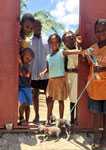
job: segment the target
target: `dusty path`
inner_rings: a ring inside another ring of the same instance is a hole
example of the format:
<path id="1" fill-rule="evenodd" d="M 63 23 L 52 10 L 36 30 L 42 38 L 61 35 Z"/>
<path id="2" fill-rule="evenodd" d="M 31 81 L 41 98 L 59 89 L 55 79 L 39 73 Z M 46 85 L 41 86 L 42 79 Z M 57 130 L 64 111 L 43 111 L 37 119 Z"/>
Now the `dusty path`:
<path id="1" fill-rule="evenodd" d="M 40 111 L 39 109 L 40 115 L 40 120 L 46 120 L 47 109 L 45 101 L 45 95 L 41 94 L 40 97 Z M 64 118 L 69 120 L 70 118 L 69 111 L 70 113 L 69 109 L 69 105 L 70 101 L 69 100 L 65 100 L 65 105 Z M 59 117 L 58 103 L 56 100 L 54 104 L 53 115 L 55 115 L 58 119 Z M 31 106 L 31 108 L 30 121 L 32 121 L 34 117 L 34 115 L 33 106 Z"/>
<path id="2" fill-rule="evenodd" d="M 28 133 L 24 134 L 21 133 L 17 134 L 4 134 L 0 135 L 0 150 L 91 150 L 92 136 L 91 134 L 90 137 L 87 137 L 86 134 L 76 134 L 72 135 L 72 139 L 69 141 L 65 140 L 67 139 L 62 138 L 57 142 L 52 138 L 51 140 L 44 142 L 41 143 L 39 139 L 38 138 L 39 135 L 31 134 Z M 40 120 L 46 120 L 46 110 L 47 112 L 45 101 L 45 97 L 46 96 L 42 95 L 40 97 Z M 64 118 L 69 119 L 69 100 L 65 101 L 65 111 Z M 58 117 L 58 103 L 56 102 L 54 106 L 53 114 Z M 32 121 L 34 117 L 34 113 L 32 105 L 31 108 L 31 112 L 30 121 Z M 99 149 L 102 150 L 106 150 L 106 148 L 104 149 Z"/>

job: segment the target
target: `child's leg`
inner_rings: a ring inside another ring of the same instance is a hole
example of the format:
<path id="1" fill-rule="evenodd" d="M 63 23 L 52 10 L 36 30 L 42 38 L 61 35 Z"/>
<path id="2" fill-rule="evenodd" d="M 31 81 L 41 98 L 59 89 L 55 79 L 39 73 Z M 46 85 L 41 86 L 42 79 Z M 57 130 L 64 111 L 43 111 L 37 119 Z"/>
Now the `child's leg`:
<path id="1" fill-rule="evenodd" d="M 106 137 L 106 114 L 104 114 L 103 119 L 103 123 L 104 133 Z"/>
<path id="2" fill-rule="evenodd" d="M 59 109 L 60 119 L 63 119 L 64 111 L 64 101 L 59 101 Z"/>
<path id="3" fill-rule="evenodd" d="M 100 127 L 102 130 L 103 126 L 103 114 L 101 113 L 93 113 L 93 121 L 94 135 L 94 145 L 92 146 L 96 145 L 94 146 L 100 148 L 102 136 L 102 132 L 98 130 L 100 130 Z"/>
<path id="4" fill-rule="evenodd" d="M 24 119 L 24 117 L 25 105 L 23 104 L 21 104 L 19 108 L 19 119 L 20 121 Z"/>
<path id="5" fill-rule="evenodd" d="M 46 98 L 47 110 L 48 108 L 47 112 L 48 111 L 50 117 L 52 115 L 51 108 L 52 107 L 54 106 L 51 106 L 52 104 L 51 100 L 52 101 L 53 101 L 51 97 L 47 97 L 49 98 Z M 51 115 L 50 113 L 51 111 Z"/>
<path id="6" fill-rule="evenodd" d="M 36 114 L 35 117 L 33 121 L 34 123 L 38 123 L 39 121 L 39 89 L 38 88 L 34 88 L 33 91 L 33 97 L 32 95 L 33 99 L 33 103 L 35 114 Z"/>
<path id="7" fill-rule="evenodd" d="M 46 100 L 47 106 L 47 120 L 49 124 L 50 122 L 50 118 L 52 114 L 53 107 L 54 103 L 54 100 L 50 97 L 49 96 Z"/>
<path id="8" fill-rule="evenodd" d="M 25 108 L 25 104 L 21 104 L 19 108 L 19 121 L 18 125 L 21 125 L 25 122 L 24 117 Z"/>
<path id="9" fill-rule="evenodd" d="M 71 111 L 71 114 L 70 114 L 70 122 L 71 122 L 71 124 L 74 124 L 74 112 L 75 112 L 75 108 L 73 109 L 73 108 L 75 104 L 76 103 L 70 102 L 70 111 Z M 73 110 L 72 110 L 73 109 Z M 71 110 L 72 110 L 72 111 Z"/>
<path id="10" fill-rule="evenodd" d="M 103 106 L 104 107 L 103 110 L 104 114 L 103 112 L 103 122 L 104 134 L 106 138 L 106 101 L 105 99 Z"/>
<path id="11" fill-rule="evenodd" d="M 30 109 L 30 105 L 26 105 L 25 110 L 25 119 L 27 123 L 29 121 Z"/>

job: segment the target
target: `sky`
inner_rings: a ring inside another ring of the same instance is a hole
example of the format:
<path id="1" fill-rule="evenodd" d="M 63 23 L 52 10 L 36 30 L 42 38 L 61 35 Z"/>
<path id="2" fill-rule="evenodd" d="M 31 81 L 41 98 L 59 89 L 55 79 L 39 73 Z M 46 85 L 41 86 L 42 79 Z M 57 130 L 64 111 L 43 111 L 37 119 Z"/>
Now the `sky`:
<path id="1" fill-rule="evenodd" d="M 59 22 L 63 24 L 64 24 L 65 28 L 65 30 L 70 30 L 74 31 L 78 28 L 79 18 L 79 0 L 27 0 L 27 9 L 25 9 L 25 12 L 28 12 L 33 13 L 40 10 L 44 10 L 49 11 L 52 16 Z"/>

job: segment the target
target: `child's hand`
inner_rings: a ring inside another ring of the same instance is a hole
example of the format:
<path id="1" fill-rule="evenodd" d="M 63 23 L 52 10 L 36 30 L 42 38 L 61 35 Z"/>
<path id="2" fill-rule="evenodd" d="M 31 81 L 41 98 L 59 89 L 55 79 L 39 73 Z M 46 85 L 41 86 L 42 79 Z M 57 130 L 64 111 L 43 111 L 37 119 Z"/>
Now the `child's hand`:
<path id="1" fill-rule="evenodd" d="M 82 50 L 80 54 L 84 57 L 89 54 L 88 53 L 86 50 Z"/>
<path id="2" fill-rule="evenodd" d="M 39 75 L 40 78 L 44 78 L 42 77 L 46 74 L 43 72 L 42 71 Z"/>
<path id="3" fill-rule="evenodd" d="M 18 55 L 18 63 L 21 64 L 22 62 L 20 55 Z"/>
<path id="4" fill-rule="evenodd" d="M 25 77 L 30 78 L 31 77 L 31 73 L 27 73 L 25 76 Z"/>

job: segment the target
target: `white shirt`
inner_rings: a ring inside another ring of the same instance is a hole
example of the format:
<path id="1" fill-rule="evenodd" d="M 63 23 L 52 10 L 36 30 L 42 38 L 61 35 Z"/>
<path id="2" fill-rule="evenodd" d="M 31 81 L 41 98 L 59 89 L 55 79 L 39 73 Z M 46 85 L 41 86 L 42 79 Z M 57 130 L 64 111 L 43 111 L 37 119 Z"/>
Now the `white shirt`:
<path id="1" fill-rule="evenodd" d="M 31 65 L 32 71 L 32 75 L 31 79 L 34 80 L 41 80 L 46 79 L 49 77 L 46 75 L 41 79 L 39 75 L 47 66 L 47 63 L 46 58 L 49 53 L 49 49 L 44 47 L 42 40 L 42 38 L 33 37 L 31 42 L 30 44 L 30 48 L 33 50 L 34 54 L 35 55 Z"/>

